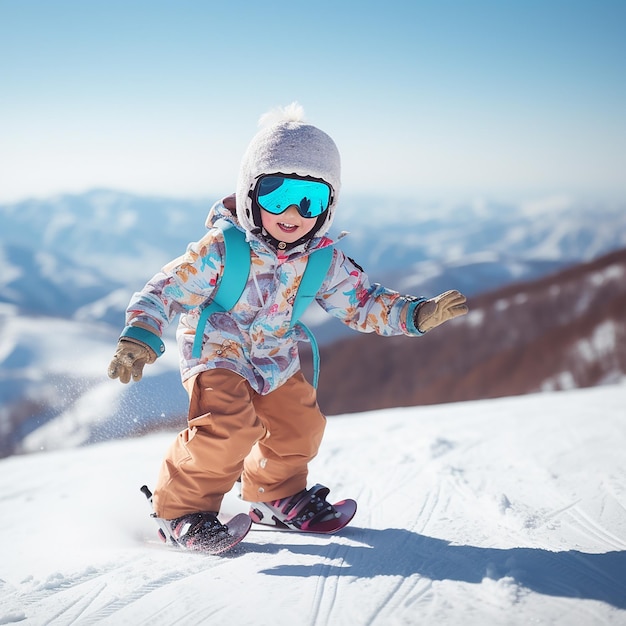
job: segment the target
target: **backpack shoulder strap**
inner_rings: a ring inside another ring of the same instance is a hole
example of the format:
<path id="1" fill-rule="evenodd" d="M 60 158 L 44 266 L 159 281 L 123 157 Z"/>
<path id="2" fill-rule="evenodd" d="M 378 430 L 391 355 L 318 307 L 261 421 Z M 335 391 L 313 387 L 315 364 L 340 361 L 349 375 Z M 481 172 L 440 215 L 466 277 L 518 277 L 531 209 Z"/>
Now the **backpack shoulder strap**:
<path id="1" fill-rule="evenodd" d="M 333 247 L 329 246 L 312 252 L 309 256 L 306 267 L 295 298 L 291 323 L 291 327 L 298 325 L 308 337 L 311 347 L 313 362 L 313 387 L 317 388 L 319 377 L 320 363 L 319 348 L 315 337 L 310 329 L 303 323 L 298 320 L 314 299 L 328 273 L 333 257 Z"/>
<path id="2" fill-rule="evenodd" d="M 223 267 L 223 272 L 217 287 L 217 292 L 212 301 L 216 303 L 225 311 L 232 309 L 242 295 L 248 279 L 250 268 L 250 258 L 251 250 L 243 232 L 238 229 L 231 223 L 225 220 L 219 220 L 215 223 L 223 232 L 226 252 Z"/>
<path id="3" fill-rule="evenodd" d="M 230 222 L 222 219 L 216 221 L 215 225 L 223 231 L 225 250 L 225 256 L 223 262 L 223 271 L 216 288 L 216 292 L 210 303 L 202 309 L 196 330 L 192 352 L 192 358 L 200 358 L 202 350 L 202 345 L 204 334 L 204 328 L 210 315 L 220 311 L 228 311 L 233 308 L 240 298 L 245 288 L 250 270 L 250 246 L 245 239 L 245 235 Z"/>
<path id="4" fill-rule="evenodd" d="M 215 225 L 221 229 L 224 235 L 225 251 L 222 274 L 216 287 L 215 295 L 209 304 L 201 310 L 195 335 L 192 353 L 193 358 L 201 358 L 204 328 L 210 315 L 216 312 L 223 312 L 231 310 L 239 300 L 246 286 L 250 271 L 250 247 L 243 233 L 227 220 L 218 220 Z M 315 298 L 330 268 L 333 257 L 333 247 L 329 246 L 311 253 L 307 260 L 307 264 L 295 298 L 291 323 L 291 328 L 298 323 L 310 340 L 314 364 L 314 375 L 313 386 L 317 387 L 319 375 L 319 351 L 317 343 L 311 331 L 299 319 Z"/>
<path id="5" fill-rule="evenodd" d="M 291 326 L 296 325 L 304 312 L 315 298 L 330 268 L 333 256 L 333 247 L 329 246 L 312 252 L 308 257 L 307 264 L 294 301 Z"/>

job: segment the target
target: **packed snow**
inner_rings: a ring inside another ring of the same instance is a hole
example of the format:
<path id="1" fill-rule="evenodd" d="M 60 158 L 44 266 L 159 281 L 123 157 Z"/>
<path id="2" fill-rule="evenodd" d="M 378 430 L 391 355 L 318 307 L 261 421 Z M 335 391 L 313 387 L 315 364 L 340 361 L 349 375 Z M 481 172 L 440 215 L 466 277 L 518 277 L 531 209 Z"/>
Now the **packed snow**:
<path id="1" fill-rule="evenodd" d="M 518 624 L 626 624 L 626 384 L 589 389 L 426 407 L 402 408 L 330 418 L 320 454 L 311 465 L 310 481 L 329 485 L 335 498 L 355 497 L 360 505 L 352 524 L 335 536 L 319 536 L 254 529 L 235 550 L 222 557 L 183 552 L 159 542 L 140 485 L 153 483 L 163 454 L 174 433 L 164 433 L 76 448 L 11 457 L 0 461 L 0 624 L 184 624 L 283 625 Z M 226 496 L 222 512 L 224 519 L 247 508 L 234 491 Z"/>

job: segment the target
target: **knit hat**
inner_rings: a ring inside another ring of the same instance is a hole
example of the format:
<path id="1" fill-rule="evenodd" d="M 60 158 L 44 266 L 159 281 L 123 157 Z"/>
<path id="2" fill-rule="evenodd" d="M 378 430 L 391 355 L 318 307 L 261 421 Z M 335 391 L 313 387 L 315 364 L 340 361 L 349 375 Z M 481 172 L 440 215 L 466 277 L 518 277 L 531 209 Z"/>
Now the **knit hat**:
<path id="1" fill-rule="evenodd" d="M 246 230 L 253 231 L 262 225 L 255 222 L 252 193 L 260 176 L 279 173 L 287 175 L 309 176 L 323 180 L 331 185 L 333 191 L 329 208 L 324 214 L 314 235 L 320 237 L 328 231 L 332 223 L 340 189 L 340 156 L 334 141 L 325 133 L 316 127 L 303 122 L 304 112 L 301 106 L 295 102 L 288 106 L 266 114 L 258 121 L 262 128 L 252 140 L 248 146 L 242 160 L 238 179 L 236 196 L 237 216 L 240 223 Z"/>

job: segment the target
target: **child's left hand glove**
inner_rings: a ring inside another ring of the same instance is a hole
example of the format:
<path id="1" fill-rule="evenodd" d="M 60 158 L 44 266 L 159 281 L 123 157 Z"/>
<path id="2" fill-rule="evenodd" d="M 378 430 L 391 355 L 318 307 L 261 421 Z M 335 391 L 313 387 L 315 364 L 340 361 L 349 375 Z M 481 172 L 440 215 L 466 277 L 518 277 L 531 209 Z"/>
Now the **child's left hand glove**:
<path id="1" fill-rule="evenodd" d="M 466 303 L 466 297 L 457 290 L 451 290 L 437 296 L 426 301 L 419 305 L 414 314 L 414 319 L 416 327 L 422 332 L 426 332 L 447 321 L 462 315 L 467 314 L 468 310 Z"/>

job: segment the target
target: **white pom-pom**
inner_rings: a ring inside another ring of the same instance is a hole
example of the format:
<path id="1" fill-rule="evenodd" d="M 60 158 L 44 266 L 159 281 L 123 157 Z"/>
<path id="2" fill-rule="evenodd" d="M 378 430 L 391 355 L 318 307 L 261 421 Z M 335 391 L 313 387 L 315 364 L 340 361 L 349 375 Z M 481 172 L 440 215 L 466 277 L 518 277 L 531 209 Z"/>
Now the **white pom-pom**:
<path id="1" fill-rule="evenodd" d="M 304 108 L 297 102 L 295 101 L 284 107 L 276 107 L 262 115 L 259 120 L 258 127 L 267 127 L 282 122 L 303 122 L 305 118 Z"/>

